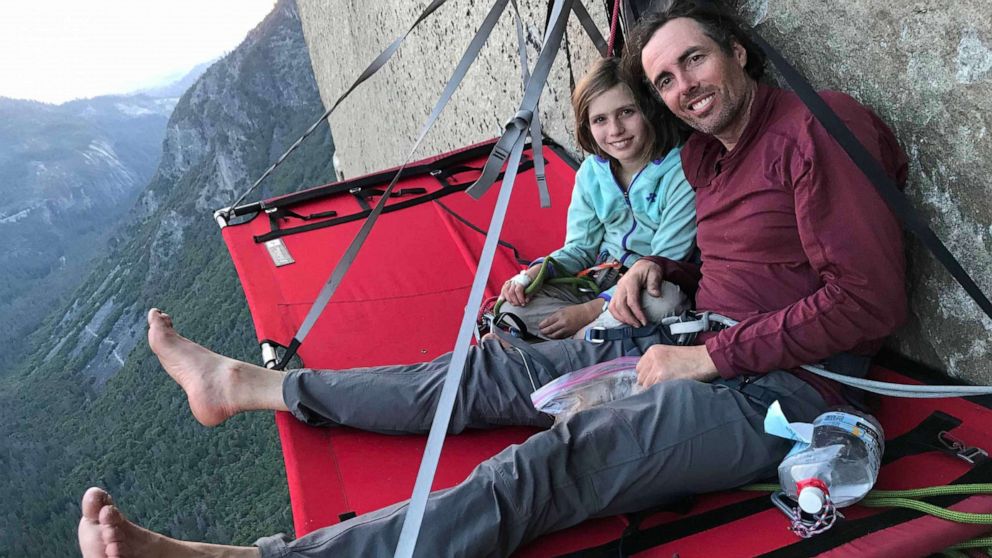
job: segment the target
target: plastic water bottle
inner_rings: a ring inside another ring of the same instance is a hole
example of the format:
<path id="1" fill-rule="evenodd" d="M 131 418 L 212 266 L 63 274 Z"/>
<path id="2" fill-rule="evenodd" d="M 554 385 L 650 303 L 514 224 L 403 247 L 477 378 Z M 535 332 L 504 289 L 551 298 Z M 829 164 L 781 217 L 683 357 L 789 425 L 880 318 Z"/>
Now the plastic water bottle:
<path id="1" fill-rule="evenodd" d="M 813 423 L 812 440 L 810 444 L 797 443 L 778 468 L 779 481 L 784 492 L 791 498 L 797 501 L 804 512 L 816 515 L 825 507 L 827 495 L 835 507 L 844 507 L 855 503 L 864 497 L 873 486 L 876 480 L 884 447 L 883 429 L 874 417 L 850 408 L 843 408 L 821 414 Z"/>

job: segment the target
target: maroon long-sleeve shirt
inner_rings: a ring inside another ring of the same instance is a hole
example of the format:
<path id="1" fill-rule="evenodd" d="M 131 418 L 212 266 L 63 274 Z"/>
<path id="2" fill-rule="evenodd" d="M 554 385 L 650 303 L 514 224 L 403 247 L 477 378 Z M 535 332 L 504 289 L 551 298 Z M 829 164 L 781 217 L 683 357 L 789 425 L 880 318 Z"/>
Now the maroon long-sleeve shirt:
<path id="1" fill-rule="evenodd" d="M 713 311 L 741 321 L 736 327 L 704 337 L 705 345 L 720 374 L 727 378 L 814 363 L 839 352 L 872 355 L 885 339 L 906 317 L 905 268 L 902 234 L 896 219 L 862 173 L 793 93 L 759 84 L 751 111 L 751 119 L 734 149 L 728 153 L 715 137 L 695 133 L 681 150 L 684 172 L 696 192 L 698 239 L 703 261 L 695 297 L 697 309 Z M 906 159 L 890 129 L 870 111 L 845 94 L 825 92 L 823 98 L 900 185 L 906 180 Z M 651 258 L 662 266 L 665 277 L 692 291 L 693 268 L 664 258 Z"/>

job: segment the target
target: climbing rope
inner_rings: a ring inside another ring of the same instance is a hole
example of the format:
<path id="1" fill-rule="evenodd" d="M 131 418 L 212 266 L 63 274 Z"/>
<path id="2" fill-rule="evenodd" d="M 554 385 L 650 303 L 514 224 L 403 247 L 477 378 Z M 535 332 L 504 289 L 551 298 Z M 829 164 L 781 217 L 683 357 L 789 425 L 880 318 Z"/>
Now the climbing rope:
<path id="1" fill-rule="evenodd" d="M 977 513 L 963 512 L 952 510 L 921 501 L 924 498 L 948 495 L 963 495 L 992 494 L 992 484 L 986 483 L 962 484 L 928 487 L 904 490 L 871 490 L 859 504 L 869 507 L 898 507 L 916 510 L 929 515 L 954 522 L 985 525 L 992 525 L 992 513 Z M 777 492 L 782 489 L 778 484 L 766 483 L 746 485 L 741 490 L 763 492 Z"/>
<path id="2" fill-rule="evenodd" d="M 611 20 L 610 31 L 606 53 L 606 57 L 614 57 L 614 48 L 616 35 L 618 27 L 620 8 L 621 0 L 614 0 L 613 5 L 613 10 Z"/>

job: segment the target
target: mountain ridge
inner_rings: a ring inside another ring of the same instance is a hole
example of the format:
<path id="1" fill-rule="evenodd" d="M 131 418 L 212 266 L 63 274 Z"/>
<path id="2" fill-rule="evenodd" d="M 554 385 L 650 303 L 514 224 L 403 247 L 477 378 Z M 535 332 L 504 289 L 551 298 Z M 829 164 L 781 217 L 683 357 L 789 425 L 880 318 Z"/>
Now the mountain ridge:
<path id="1" fill-rule="evenodd" d="M 218 428 L 206 429 L 194 421 L 181 389 L 163 372 L 145 342 L 144 314 L 148 306 L 160 306 L 172 314 L 181 332 L 222 353 L 255 362 L 259 354 L 244 296 L 210 213 L 230 202 L 323 111 L 294 2 L 282 0 L 240 46 L 210 68 L 183 96 L 170 117 L 159 165 L 122 226 L 108 242 L 105 258 L 59 310 L 48 315 L 30 340 L 24 363 L 0 380 L 0 468 L 12 481 L 0 486 L 0 500 L 18 504 L 0 512 L 0 555 L 75 556 L 74 531 L 80 496 L 88 485 L 106 486 L 130 516 L 150 528 L 181 538 L 248 544 L 258 536 L 292 528 L 280 448 L 270 413 L 237 416 Z M 332 178 L 330 133 L 323 126 L 265 183 L 261 195 L 277 194 Z"/>

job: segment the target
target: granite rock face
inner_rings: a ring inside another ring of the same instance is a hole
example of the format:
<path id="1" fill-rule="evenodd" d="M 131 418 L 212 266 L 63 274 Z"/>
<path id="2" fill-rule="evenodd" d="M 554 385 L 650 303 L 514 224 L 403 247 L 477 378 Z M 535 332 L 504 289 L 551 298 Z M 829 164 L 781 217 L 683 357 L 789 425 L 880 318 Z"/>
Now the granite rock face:
<path id="1" fill-rule="evenodd" d="M 840 1 L 827 3 L 795 0 L 740 0 L 739 11 L 819 88 L 845 91 L 877 112 L 894 130 L 912 161 L 907 194 L 986 293 L 992 292 L 992 188 L 988 180 L 992 170 L 992 7 L 985 0 L 966 0 L 957 3 Z M 391 62 L 337 109 L 331 119 L 342 172 L 349 177 L 401 163 L 461 54 L 492 3 L 473 1 L 446 4 L 415 30 Z M 900 353 L 975 383 L 992 384 L 992 372 L 986 365 L 992 355 L 992 323 L 915 239 L 908 240 L 912 317 L 890 343 Z M 422 8 L 422 1 L 402 0 L 383 5 L 335 0 L 297 0 L 322 99 L 329 107 L 374 57 L 407 28 Z M 497 136 L 520 102 L 521 91 L 514 24 L 510 13 L 504 14 L 470 75 L 417 155 L 426 156 Z M 542 98 L 541 115 L 546 132 L 579 155 L 573 136 L 569 99 L 575 81 L 598 54 L 574 16 Z M 547 2 L 525 0 L 519 3 L 527 31 L 529 63 L 534 64 L 543 33 Z M 600 29 L 607 29 L 606 14 L 598 4 L 589 6 Z"/>
<path id="2" fill-rule="evenodd" d="M 987 295 L 992 292 L 992 145 L 992 5 L 976 0 L 947 4 L 923 2 L 887 3 L 851 1 L 825 3 L 785 0 L 748 3 L 741 11 L 759 23 L 758 30 L 807 76 L 815 88 L 845 91 L 876 111 L 893 129 L 910 159 L 910 175 L 906 192 L 934 230 Z M 890 343 L 899 352 L 974 383 L 992 384 L 992 370 L 986 366 L 992 356 L 992 323 L 915 237 L 908 240 L 912 319 Z"/>

